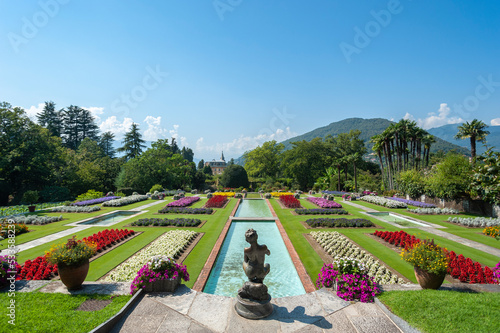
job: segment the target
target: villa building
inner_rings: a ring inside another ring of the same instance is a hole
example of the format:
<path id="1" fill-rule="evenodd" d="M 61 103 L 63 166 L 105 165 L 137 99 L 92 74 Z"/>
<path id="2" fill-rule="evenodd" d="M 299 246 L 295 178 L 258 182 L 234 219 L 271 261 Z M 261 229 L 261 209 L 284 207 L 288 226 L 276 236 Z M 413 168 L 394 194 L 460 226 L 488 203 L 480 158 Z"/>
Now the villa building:
<path id="1" fill-rule="evenodd" d="M 222 174 L 227 166 L 227 164 L 225 160 L 223 152 L 222 153 L 220 160 L 215 160 L 209 161 L 205 163 L 205 166 L 210 166 L 212 171 L 212 173 L 213 175 Z"/>

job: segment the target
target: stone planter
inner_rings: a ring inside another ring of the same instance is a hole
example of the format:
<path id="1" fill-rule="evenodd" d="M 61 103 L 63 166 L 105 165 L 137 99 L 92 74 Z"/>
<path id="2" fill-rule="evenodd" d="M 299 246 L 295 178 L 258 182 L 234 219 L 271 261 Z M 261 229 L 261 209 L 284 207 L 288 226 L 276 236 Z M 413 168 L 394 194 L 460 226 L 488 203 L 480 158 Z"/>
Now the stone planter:
<path id="1" fill-rule="evenodd" d="M 82 288 L 82 284 L 87 276 L 89 268 L 89 262 L 88 260 L 81 265 L 77 266 L 70 266 L 58 265 L 58 269 L 59 275 L 61 280 L 68 290 L 77 290 Z"/>
<path id="2" fill-rule="evenodd" d="M 181 279 L 182 278 L 178 277 L 175 279 L 167 279 L 157 280 L 153 282 L 149 283 L 146 283 L 144 290 L 146 292 L 174 292 L 176 289 L 180 284 Z"/>
<path id="3" fill-rule="evenodd" d="M 417 281 L 419 284 L 423 289 L 438 289 L 442 284 L 446 275 L 446 273 L 440 274 L 440 275 L 428 272 L 417 267 L 414 267 L 414 271 Z"/>

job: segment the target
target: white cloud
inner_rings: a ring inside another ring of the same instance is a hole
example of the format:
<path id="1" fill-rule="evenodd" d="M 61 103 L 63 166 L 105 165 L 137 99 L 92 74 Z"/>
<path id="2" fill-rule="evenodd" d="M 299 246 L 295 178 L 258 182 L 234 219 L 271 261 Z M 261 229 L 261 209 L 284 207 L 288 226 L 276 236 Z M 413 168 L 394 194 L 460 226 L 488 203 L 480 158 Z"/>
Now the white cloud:
<path id="1" fill-rule="evenodd" d="M 428 113 L 428 117 L 421 119 L 419 118 L 417 121 L 417 125 L 425 129 L 428 129 L 445 125 L 449 124 L 453 124 L 465 122 L 463 118 L 457 117 L 450 117 L 450 108 L 447 103 L 441 103 L 439 109 L 437 113 L 433 112 Z M 414 116 L 406 112 L 404 119 L 414 120 Z"/>
<path id="2" fill-rule="evenodd" d="M 109 131 L 110 131 L 115 134 L 115 138 L 119 138 L 123 137 L 125 133 L 129 131 L 131 127 L 133 122 L 132 118 L 128 118 L 126 117 L 123 121 L 119 121 L 116 116 L 110 116 L 99 125 L 99 127 L 102 133 Z"/>
<path id="3" fill-rule="evenodd" d="M 279 142 L 283 141 L 298 135 L 296 133 L 291 131 L 289 127 L 283 129 L 278 128 L 274 133 L 262 133 L 256 136 L 242 136 L 229 142 L 223 143 L 217 143 L 213 145 L 209 145 L 205 144 L 204 138 L 200 137 L 196 142 L 195 155 L 201 155 L 199 154 L 207 155 L 207 153 L 214 154 L 214 158 L 218 157 L 222 150 L 227 155 L 237 156 L 241 155 L 246 151 L 253 149 L 267 141 L 275 140 Z"/>
<path id="4" fill-rule="evenodd" d="M 27 115 L 31 120 L 36 122 L 37 120 L 37 119 L 36 115 L 41 112 L 42 112 L 45 105 L 45 103 L 39 103 L 38 106 L 31 106 L 30 108 L 26 109 L 25 110 L 27 114 Z"/>
<path id="5" fill-rule="evenodd" d="M 500 126 L 500 118 L 494 118 L 496 119 L 492 119 L 490 123 L 493 126 Z"/>
<path id="6" fill-rule="evenodd" d="M 180 125 L 174 124 L 172 129 L 169 130 L 161 126 L 161 116 L 155 117 L 151 116 L 147 116 L 143 121 L 147 124 L 147 128 L 143 133 L 145 141 L 155 141 L 159 139 L 166 139 L 175 138 L 179 147 L 188 146 L 187 138 L 179 135 L 179 131 Z"/>
<path id="7" fill-rule="evenodd" d="M 104 112 L 104 107 L 81 107 L 84 109 L 90 111 L 90 112 L 94 118 L 96 123 L 99 124 L 101 123 L 101 119 L 100 114 L 101 116 Z"/>

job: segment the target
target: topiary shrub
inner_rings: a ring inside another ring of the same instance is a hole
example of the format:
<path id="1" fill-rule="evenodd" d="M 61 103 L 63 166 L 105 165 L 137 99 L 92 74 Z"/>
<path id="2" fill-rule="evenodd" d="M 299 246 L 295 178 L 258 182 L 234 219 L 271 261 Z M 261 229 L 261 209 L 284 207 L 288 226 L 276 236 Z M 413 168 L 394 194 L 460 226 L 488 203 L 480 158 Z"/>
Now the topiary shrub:
<path id="1" fill-rule="evenodd" d="M 153 185 L 149 192 L 153 193 L 158 192 L 162 192 L 163 190 L 163 186 L 158 184 L 154 184 L 156 185 Z"/>

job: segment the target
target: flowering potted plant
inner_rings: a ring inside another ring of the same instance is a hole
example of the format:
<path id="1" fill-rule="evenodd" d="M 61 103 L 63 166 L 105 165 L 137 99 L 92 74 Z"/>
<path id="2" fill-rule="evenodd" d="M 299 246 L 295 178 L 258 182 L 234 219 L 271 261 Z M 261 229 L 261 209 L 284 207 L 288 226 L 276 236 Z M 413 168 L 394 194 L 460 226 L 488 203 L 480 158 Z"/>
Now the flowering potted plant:
<path id="1" fill-rule="evenodd" d="M 29 212 L 34 212 L 36 208 L 36 206 L 35 205 L 39 198 L 39 196 L 38 191 L 34 191 L 30 190 L 28 191 L 26 191 L 23 196 L 23 202 L 24 200 L 27 204 L 28 202 L 28 208 Z"/>
<path id="2" fill-rule="evenodd" d="M 77 240 L 75 235 L 64 244 L 53 245 L 49 251 L 47 251 L 45 255 L 47 262 L 58 265 L 58 269 L 61 280 L 64 283 L 68 290 L 76 290 L 80 288 L 88 273 L 89 267 L 89 259 L 96 254 L 96 244 L 90 241 L 84 242 Z"/>
<path id="3" fill-rule="evenodd" d="M 143 288 L 147 292 L 173 292 L 180 283 L 180 278 L 185 281 L 189 281 L 189 275 L 185 265 L 175 263 L 174 259 L 166 256 L 157 255 L 151 258 L 149 262 L 140 269 L 132 283 L 131 288 L 131 294 L 134 294 L 139 288 Z"/>
<path id="4" fill-rule="evenodd" d="M 414 266 L 414 271 L 418 282 L 423 289 L 438 289 L 443 282 L 449 265 L 448 252 L 446 248 L 443 248 L 435 244 L 433 240 L 424 240 L 407 247 L 402 251 L 401 256 L 403 259 Z"/>

